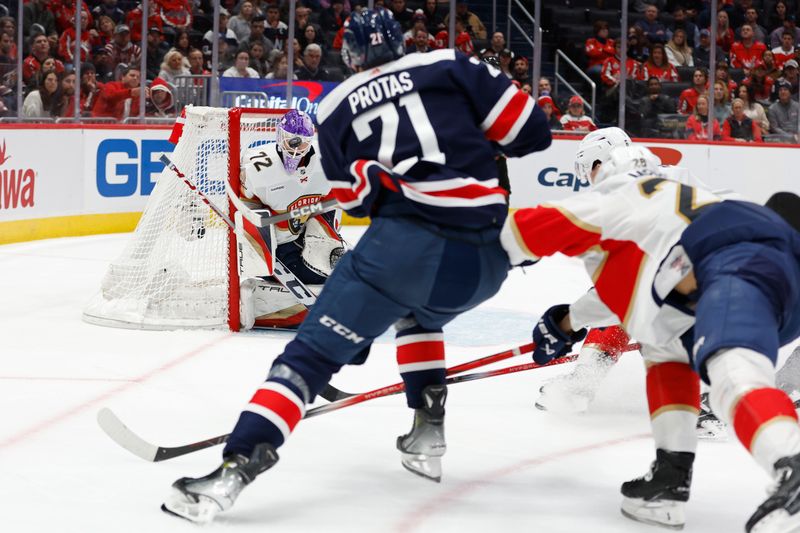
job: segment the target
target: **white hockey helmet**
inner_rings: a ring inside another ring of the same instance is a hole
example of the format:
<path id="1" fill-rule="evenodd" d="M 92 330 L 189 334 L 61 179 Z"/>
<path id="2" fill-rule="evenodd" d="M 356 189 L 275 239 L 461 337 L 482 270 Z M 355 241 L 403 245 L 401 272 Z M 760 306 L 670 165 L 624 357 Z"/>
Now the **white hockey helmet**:
<path id="1" fill-rule="evenodd" d="M 596 130 L 586 135 L 581 141 L 578 148 L 575 159 L 575 168 L 576 176 L 583 181 L 589 181 L 591 177 L 591 173 L 596 165 L 605 163 L 613 149 L 620 147 L 631 146 L 632 142 L 627 133 L 621 129 L 616 127 L 609 127 Z"/>
<path id="2" fill-rule="evenodd" d="M 641 145 L 632 145 L 615 148 L 610 153 L 599 172 L 595 177 L 594 184 L 598 184 L 611 176 L 641 170 L 657 172 L 661 163 L 660 159 L 647 148 Z"/>

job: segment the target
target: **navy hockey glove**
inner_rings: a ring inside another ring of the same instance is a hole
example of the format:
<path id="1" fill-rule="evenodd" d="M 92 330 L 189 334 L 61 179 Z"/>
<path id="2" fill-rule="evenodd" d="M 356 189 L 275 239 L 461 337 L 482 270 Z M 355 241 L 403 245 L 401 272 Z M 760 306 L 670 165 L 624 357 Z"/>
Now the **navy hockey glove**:
<path id="1" fill-rule="evenodd" d="M 532 335 L 535 346 L 532 356 L 534 361 L 539 364 L 545 364 L 556 358 L 567 355 L 571 350 L 574 343 L 579 342 L 585 338 L 587 332 L 585 328 L 570 334 L 562 330 L 559 325 L 560 321 L 569 313 L 569 305 L 561 304 L 552 307 L 546 311 L 534 327 Z"/>

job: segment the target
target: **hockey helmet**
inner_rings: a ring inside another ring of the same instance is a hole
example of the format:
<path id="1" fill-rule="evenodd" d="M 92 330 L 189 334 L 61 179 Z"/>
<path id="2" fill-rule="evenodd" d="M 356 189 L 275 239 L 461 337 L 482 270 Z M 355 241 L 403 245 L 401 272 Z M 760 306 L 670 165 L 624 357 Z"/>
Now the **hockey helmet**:
<path id="1" fill-rule="evenodd" d="M 355 70 L 377 66 L 394 60 L 404 55 L 405 50 L 403 34 L 400 26 L 389 10 L 382 8 L 376 8 L 372 10 L 365 9 L 353 12 L 344 24 L 343 42 L 341 51 L 343 61 L 350 69 Z"/>
<path id="2" fill-rule="evenodd" d="M 641 170 L 657 172 L 661 164 L 661 160 L 647 148 L 641 145 L 629 145 L 615 148 L 610 152 L 601 169 L 594 179 L 595 186 L 611 176 Z"/>
<path id="3" fill-rule="evenodd" d="M 283 159 L 283 165 L 287 172 L 292 173 L 296 170 L 301 160 L 311 149 L 313 137 L 315 129 L 311 118 L 304 112 L 297 110 L 291 110 L 283 115 L 277 127 L 277 145 Z"/>
<path id="4" fill-rule="evenodd" d="M 590 181 L 592 171 L 596 165 L 605 163 L 613 149 L 620 147 L 632 146 L 632 142 L 629 136 L 622 129 L 615 127 L 609 127 L 596 130 L 586 135 L 581 141 L 579 145 L 575 160 L 575 171 L 578 178 L 584 181 Z"/>

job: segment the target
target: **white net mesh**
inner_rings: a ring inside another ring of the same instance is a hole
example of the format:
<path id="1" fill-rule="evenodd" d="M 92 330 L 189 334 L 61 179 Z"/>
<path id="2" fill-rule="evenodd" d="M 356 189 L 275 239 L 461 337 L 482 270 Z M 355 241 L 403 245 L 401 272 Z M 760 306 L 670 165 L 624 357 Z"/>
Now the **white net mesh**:
<path id="1" fill-rule="evenodd" d="M 224 327 L 228 324 L 231 302 L 238 306 L 238 279 L 229 267 L 229 227 L 186 184 L 169 169 L 165 169 L 158 180 L 133 236 L 121 255 L 111 264 L 102 281 L 101 289 L 84 311 L 83 318 L 88 322 L 110 326 L 149 329 L 202 328 Z M 229 157 L 229 110 L 203 107 L 187 108 L 183 133 L 170 159 L 220 210 L 229 215 L 224 182 L 229 179 L 238 188 L 238 164 L 241 150 L 274 141 L 276 126 L 284 110 L 263 110 L 242 113 L 239 128 L 234 115 L 234 148 L 239 145 L 240 149 Z M 231 275 L 236 298 L 232 298 L 229 286 Z"/>

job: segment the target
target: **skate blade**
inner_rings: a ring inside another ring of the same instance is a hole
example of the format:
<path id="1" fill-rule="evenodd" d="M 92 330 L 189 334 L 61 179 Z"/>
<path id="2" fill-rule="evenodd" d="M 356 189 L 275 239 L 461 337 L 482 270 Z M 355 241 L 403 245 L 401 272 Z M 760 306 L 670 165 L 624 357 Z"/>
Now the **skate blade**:
<path id="1" fill-rule="evenodd" d="M 591 398 L 578 394 L 549 394 L 543 393 L 536 401 L 534 405 L 539 410 L 552 412 L 558 414 L 579 414 L 587 411 L 591 402 Z"/>
<path id="2" fill-rule="evenodd" d="M 754 525 L 749 533 L 800 533 L 800 515 L 791 515 L 784 509 L 779 509 L 767 515 Z"/>
<path id="3" fill-rule="evenodd" d="M 728 440 L 728 433 L 725 424 L 720 421 L 711 421 L 707 420 L 699 423 L 696 431 L 698 439 L 724 442 Z"/>
<path id="4" fill-rule="evenodd" d="M 623 498 L 621 509 L 622 514 L 629 519 L 647 524 L 674 530 L 683 530 L 685 523 L 684 502 L 680 502 L 663 500 L 649 502 L 642 499 L 627 498 Z"/>
<path id="5" fill-rule="evenodd" d="M 207 524 L 213 521 L 216 516 L 221 510 L 220 506 L 214 501 L 204 496 L 199 496 L 197 501 L 180 491 L 173 489 L 172 493 L 165 502 L 161 506 L 162 511 L 198 524 Z"/>
<path id="6" fill-rule="evenodd" d="M 404 468 L 413 473 L 427 479 L 437 482 L 441 481 L 442 474 L 441 457 L 423 455 L 421 454 L 413 454 L 401 453 L 402 457 L 401 462 Z"/>

